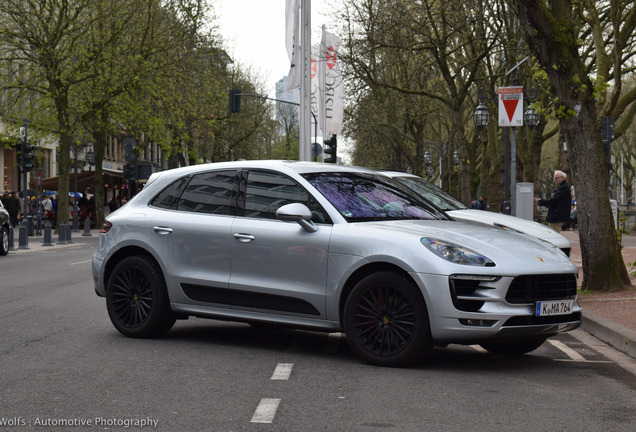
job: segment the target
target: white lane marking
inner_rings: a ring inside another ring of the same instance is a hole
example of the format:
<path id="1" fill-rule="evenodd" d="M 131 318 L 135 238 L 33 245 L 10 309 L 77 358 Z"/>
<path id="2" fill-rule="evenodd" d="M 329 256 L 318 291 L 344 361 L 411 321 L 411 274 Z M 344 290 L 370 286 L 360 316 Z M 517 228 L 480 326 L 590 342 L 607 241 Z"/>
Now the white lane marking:
<path id="1" fill-rule="evenodd" d="M 337 353 L 339 350 L 339 345 L 343 334 L 340 332 L 333 333 L 329 333 L 327 339 L 323 352 L 328 353 Z"/>
<path id="2" fill-rule="evenodd" d="M 77 262 L 70 263 L 70 265 L 76 265 L 81 264 L 88 263 L 92 262 L 92 259 L 88 260 Z"/>
<path id="3" fill-rule="evenodd" d="M 576 339 L 593 349 L 619 366 L 630 373 L 636 376 L 636 360 L 633 358 L 619 351 L 597 338 L 580 329 L 577 329 L 567 333 Z"/>
<path id="4" fill-rule="evenodd" d="M 292 363 L 279 363 L 276 367 L 270 379 L 273 380 L 288 380 L 292 371 L 293 365 Z"/>
<path id="5" fill-rule="evenodd" d="M 258 405 L 254 414 L 251 420 L 251 423 L 272 423 L 281 399 L 275 398 L 263 398 Z"/>
<path id="6" fill-rule="evenodd" d="M 483 353 L 487 353 L 488 351 L 484 349 L 484 348 L 479 345 L 469 345 L 470 347 L 479 352 Z"/>
<path id="7" fill-rule="evenodd" d="M 548 342 L 560 350 L 564 353 L 571 359 L 577 361 L 587 361 L 584 357 L 574 350 L 570 348 L 560 341 L 551 339 L 549 339 Z"/>

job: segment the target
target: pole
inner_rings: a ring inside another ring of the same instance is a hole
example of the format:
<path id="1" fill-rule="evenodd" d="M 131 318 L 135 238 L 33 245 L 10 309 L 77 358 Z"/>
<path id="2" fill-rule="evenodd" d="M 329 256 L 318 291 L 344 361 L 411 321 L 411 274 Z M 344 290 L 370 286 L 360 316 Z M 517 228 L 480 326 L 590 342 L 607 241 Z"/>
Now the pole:
<path id="1" fill-rule="evenodd" d="M 511 209 L 511 213 L 514 217 L 517 215 L 516 208 L 516 148 L 516 127 L 511 127 L 511 137 L 510 172 L 510 179 L 511 197 L 510 201 Z"/>
<path id="2" fill-rule="evenodd" d="M 318 105 L 320 114 L 321 128 L 323 139 L 330 136 L 327 132 L 326 127 L 326 103 L 325 105 L 326 97 L 326 87 L 325 83 L 326 79 L 326 47 L 323 45 L 326 38 L 326 27 L 323 23 L 322 30 L 321 42 L 319 50 L 318 68 L 319 80 L 319 101 Z"/>
<path id="3" fill-rule="evenodd" d="M 510 132 L 510 128 L 506 127 L 504 130 L 505 150 L 505 165 L 504 196 L 504 200 L 510 205 Z"/>
<path id="4" fill-rule="evenodd" d="M 302 60 L 301 64 L 300 107 L 300 127 L 299 160 L 306 161 L 311 161 L 311 120 L 310 116 L 311 110 L 311 16 L 311 0 L 301 0 L 301 27 L 302 31 L 301 44 L 301 54 Z"/>
<path id="5" fill-rule="evenodd" d="M 73 223 L 72 230 L 77 232 L 79 229 L 79 220 L 77 198 L 77 158 L 78 148 L 77 144 L 74 144 L 74 190 L 73 213 Z"/>
<path id="6" fill-rule="evenodd" d="M 27 177 L 27 173 L 23 165 L 22 174 L 23 202 L 23 219 L 22 217 L 23 224 L 26 224 L 26 219 L 28 212 L 28 208 L 29 208 L 27 195 L 28 191 Z M 23 138 L 23 145 L 21 153 L 21 158 L 23 161 L 24 166 L 24 155 L 26 146 L 28 142 L 27 117 L 24 115 L 23 120 L 24 135 Z"/>
<path id="7" fill-rule="evenodd" d="M 443 164 L 444 156 L 444 143 L 441 143 L 440 148 L 439 156 L 440 174 L 440 188 L 444 189 L 443 188 L 444 178 L 444 168 Z"/>

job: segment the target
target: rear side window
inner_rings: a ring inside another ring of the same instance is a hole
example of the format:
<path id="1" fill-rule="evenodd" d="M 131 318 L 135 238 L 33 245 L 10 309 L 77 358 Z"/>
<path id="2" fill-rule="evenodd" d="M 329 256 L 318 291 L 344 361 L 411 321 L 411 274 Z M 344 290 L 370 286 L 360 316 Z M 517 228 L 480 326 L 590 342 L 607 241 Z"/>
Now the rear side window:
<path id="1" fill-rule="evenodd" d="M 185 176 L 185 178 L 180 179 L 168 186 L 151 201 L 151 205 L 161 208 L 168 209 L 176 210 L 177 209 L 180 197 L 184 190 L 189 178 Z"/>
<path id="2" fill-rule="evenodd" d="M 235 169 L 228 171 L 217 171 L 198 174 L 188 178 L 181 179 L 167 187 L 151 203 L 159 207 L 191 212 L 224 215 L 236 215 L 237 209 L 238 185 Z"/>

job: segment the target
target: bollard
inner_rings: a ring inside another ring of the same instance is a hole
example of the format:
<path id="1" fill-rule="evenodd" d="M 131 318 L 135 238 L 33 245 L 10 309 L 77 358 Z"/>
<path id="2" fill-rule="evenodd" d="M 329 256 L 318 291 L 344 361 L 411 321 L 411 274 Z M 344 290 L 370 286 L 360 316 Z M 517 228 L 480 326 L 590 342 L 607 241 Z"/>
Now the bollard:
<path id="1" fill-rule="evenodd" d="M 47 220 L 44 225 L 43 241 L 42 246 L 53 246 L 52 239 L 51 229 L 51 225 L 49 221 Z"/>
<path id="2" fill-rule="evenodd" d="M 75 242 L 72 241 L 72 233 L 71 224 L 69 223 L 67 224 L 66 233 L 66 240 L 67 244 L 71 244 Z"/>
<path id="3" fill-rule="evenodd" d="M 60 223 L 58 229 L 58 240 L 56 244 L 59 245 L 65 245 L 67 244 L 66 239 L 66 234 L 67 224 L 65 223 Z"/>
<path id="4" fill-rule="evenodd" d="M 14 228 L 12 224 L 10 224 L 9 235 L 9 251 L 16 251 L 17 249 L 15 246 L 15 241 L 14 237 L 15 233 L 14 232 Z"/>
<path id="5" fill-rule="evenodd" d="M 27 220 L 28 232 L 28 236 L 34 236 L 35 234 L 34 218 L 33 215 L 27 215 L 26 220 Z"/>
<path id="6" fill-rule="evenodd" d="M 26 223 L 21 223 L 19 229 L 19 245 L 18 249 L 22 250 L 26 250 L 30 249 L 28 246 L 28 228 Z"/>
<path id="7" fill-rule="evenodd" d="M 84 222 L 84 232 L 83 230 L 82 236 L 92 236 L 90 229 L 91 223 L 90 218 L 86 218 Z"/>

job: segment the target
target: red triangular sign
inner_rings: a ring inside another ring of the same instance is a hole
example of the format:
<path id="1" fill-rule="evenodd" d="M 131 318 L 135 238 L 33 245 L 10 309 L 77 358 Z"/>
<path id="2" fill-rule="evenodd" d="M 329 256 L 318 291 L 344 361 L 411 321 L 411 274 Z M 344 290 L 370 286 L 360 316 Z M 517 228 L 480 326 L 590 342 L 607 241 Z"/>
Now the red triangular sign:
<path id="1" fill-rule="evenodd" d="M 512 122 L 512 118 L 513 118 L 516 108 L 519 102 L 519 99 L 504 99 L 506 100 L 502 100 L 507 115 L 510 122 Z"/>

